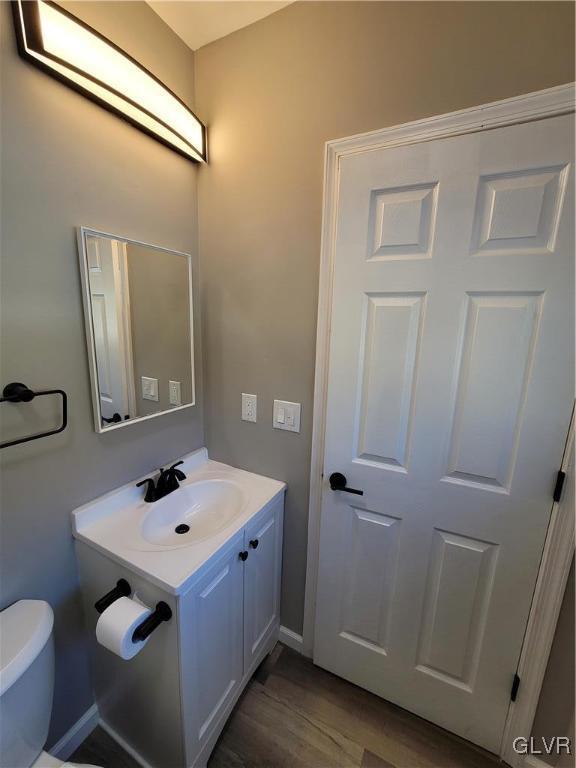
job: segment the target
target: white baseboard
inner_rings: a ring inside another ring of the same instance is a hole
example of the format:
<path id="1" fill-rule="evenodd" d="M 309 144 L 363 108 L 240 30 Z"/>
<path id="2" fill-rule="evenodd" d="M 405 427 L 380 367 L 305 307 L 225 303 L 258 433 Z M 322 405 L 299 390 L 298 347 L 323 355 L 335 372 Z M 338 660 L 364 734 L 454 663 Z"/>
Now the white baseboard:
<path id="1" fill-rule="evenodd" d="M 303 653 L 303 640 L 302 636 L 284 626 L 280 626 L 279 635 L 279 641 L 299 653 Z"/>
<path id="2" fill-rule="evenodd" d="M 153 768 L 150 764 L 146 762 L 142 756 L 132 747 L 111 727 L 104 721 L 100 719 L 99 724 L 102 729 L 107 732 L 110 737 L 140 765 L 144 768 Z"/>
<path id="3" fill-rule="evenodd" d="M 51 755 L 65 762 L 81 744 L 87 738 L 98 724 L 129 754 L 144 768 L 151 768 L 151 766 L 104 721 L 100 719 L 97 705 L 93 704 L 84 714 L 62 737 L 49 751 Z M 280 625 L 279 641 L 301 654 L 304 645 L 302 636 L 286 627 Z M 526 762 L 532 768 L 550 768 L 544 764 Z"/>
<path id="4" fill-rule="evenodd" d="M 60 760 L 66 761 L 80 745 L 90 734 L 98 724 L 99 716 L 97 705 L 93 704 L 83 715 L 62 737 L 49 751 L 50 754 Z"/>

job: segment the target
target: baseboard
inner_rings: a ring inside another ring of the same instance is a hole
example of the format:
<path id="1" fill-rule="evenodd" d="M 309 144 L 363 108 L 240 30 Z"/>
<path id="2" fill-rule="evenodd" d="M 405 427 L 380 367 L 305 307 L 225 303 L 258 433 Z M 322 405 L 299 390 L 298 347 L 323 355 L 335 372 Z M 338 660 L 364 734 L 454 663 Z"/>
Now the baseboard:
<path id="1" fill-rule="evenodd" d="M 90 734 L 98 724 L 109 734 L 113 739 L 144 768 L 152 768 L 115 730 L 99 717 L 97 705 L 95 703 L 69 730 L 49 752 L 60 760 L 67 760 L 70 756 Z M 280 625 L 279 634 L 279 641 L 297 652 L 302 654 L 303 642 L 302 636 L 286 627 Z M 550 768 L 547 766 L 534 764 L 530 768 Z"/>
<path id="2" fill-rule="evenodd" d="M 110 726 L 104 721 L 100 719 L 98 724 L 109 736 L 143 768 L 153 768 L 150 764 L 130 745 Z"/>
<path id="3" fill-rule="evenodd" d="M 287 627 L 280 626 L 279 635 L 279 641 L 299 653 L 303 653 L 303 637 Z"/>
<path id="4" fill-rule="evenodd" d="M 90 734 L 98 724 L 99 716 L 97 705 L 93 704 L 83 715 L 62 737 L 49 751 L 50 754 L 60 760 L 66 761 Z"/>

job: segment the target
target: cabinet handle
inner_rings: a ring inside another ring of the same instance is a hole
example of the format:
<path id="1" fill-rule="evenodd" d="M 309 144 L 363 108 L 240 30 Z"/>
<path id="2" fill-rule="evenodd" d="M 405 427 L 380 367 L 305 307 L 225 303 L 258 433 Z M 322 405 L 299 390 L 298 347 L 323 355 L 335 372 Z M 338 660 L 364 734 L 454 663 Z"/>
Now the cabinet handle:
<path id="1" fill-rule="evenodd" d="M 249 554 L 248 551 L 243 551 L 239 553 L 239 557 L 243 562 L 247 560 Z"/>
<path id="2" fill-rule="evenodd" d="M 258 547 L 259 541 L 258 539 L 252 539 L 254 540 L 250 540 L 249 545 L 251 548 L 255 549 Z"/>

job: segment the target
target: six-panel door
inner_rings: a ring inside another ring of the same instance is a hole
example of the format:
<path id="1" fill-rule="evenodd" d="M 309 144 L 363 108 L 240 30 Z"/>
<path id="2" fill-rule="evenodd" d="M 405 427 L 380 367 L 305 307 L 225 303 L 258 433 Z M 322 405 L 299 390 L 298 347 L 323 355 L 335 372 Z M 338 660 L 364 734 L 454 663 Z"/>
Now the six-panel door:
<path id="1" fill-rule="evenodd" d="M 574 281 L 573 116 L 565 116 L 471 134 L 349 155 L 340 161 L 322 511 L 314 659 L 317 664 L 498 753 L 551 509 L 554 480 L 561 461 L 573 403 L 573 287 Z M 332 472 L 344 473 L 350 487 L 363 489 L 363 497 L 329 489 L 327 479 Z"/>

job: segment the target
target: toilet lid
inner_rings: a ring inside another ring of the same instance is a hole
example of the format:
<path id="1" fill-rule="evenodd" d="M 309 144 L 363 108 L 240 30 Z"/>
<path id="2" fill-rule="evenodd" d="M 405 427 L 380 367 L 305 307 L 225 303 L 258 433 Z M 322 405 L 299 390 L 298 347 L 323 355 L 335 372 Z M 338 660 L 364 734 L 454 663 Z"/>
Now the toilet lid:
<path id="1" fill-rule="evenodd" d="M 53 624 L 53 613 L 49 604 L 44 601 L 36 600 L 20 600 L 0 612 L 0 696 L 4 694 L 29 667 L 42 650 L 51 635 Z"/>

